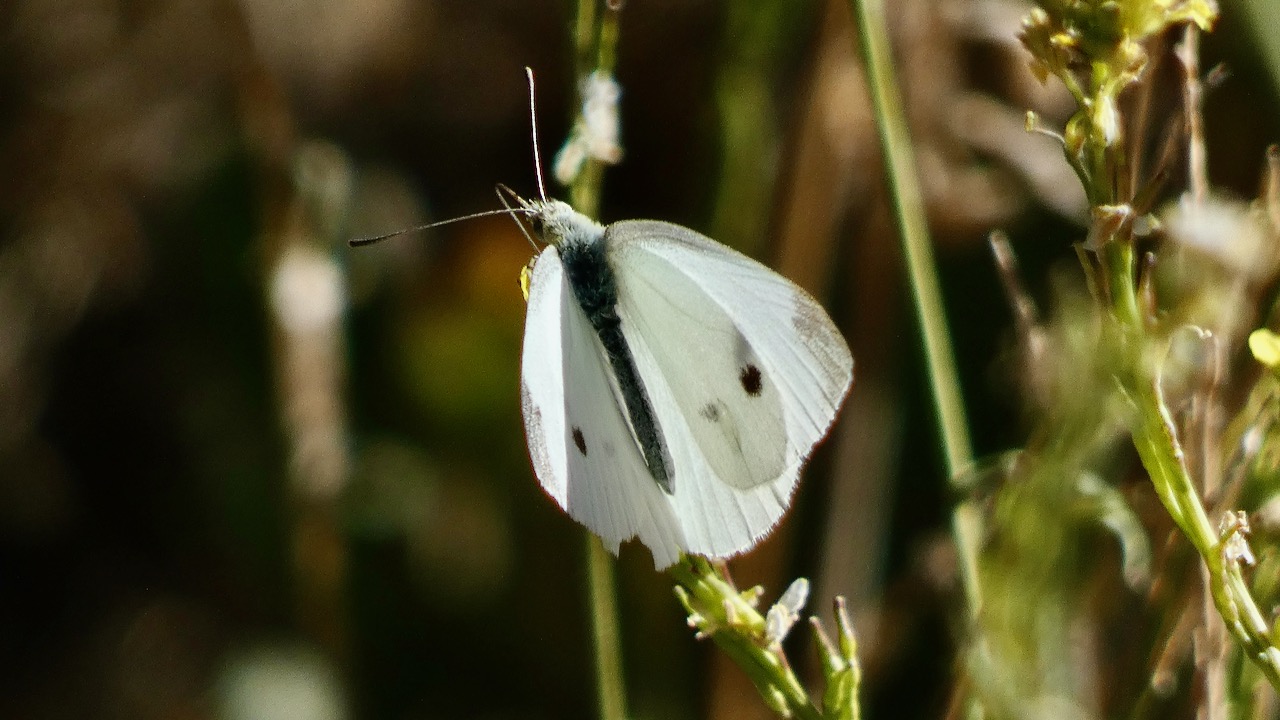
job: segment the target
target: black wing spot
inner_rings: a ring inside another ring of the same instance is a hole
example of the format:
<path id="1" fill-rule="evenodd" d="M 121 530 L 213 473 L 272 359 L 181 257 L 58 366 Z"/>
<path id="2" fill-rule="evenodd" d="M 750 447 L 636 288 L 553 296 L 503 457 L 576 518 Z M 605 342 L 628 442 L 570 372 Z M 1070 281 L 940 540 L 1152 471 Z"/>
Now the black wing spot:
<path id="1" fill-rule="evenodd" d="M 705 419 L 709 421 L 715 422 L 720 419 L 720 408 L 714 403 L 708 403 L 700 409 L 699 414 Z"/>
<path id="2" fill-rule="evenodd" d="M 572 437 L 575 445 L 580 452 L 584 457 L 588 455 L 584 436 L 582 430 L 578 427 L 572 427 Z"/>
<path id="3" fill-rule="evenodd" d="M 760 370 L 755 364 L 749 364 L 741 369 L 739 380 L 744 390 L 748 395 L 754 397 L 759 396 L 762 390 L 762 375 Z"/>

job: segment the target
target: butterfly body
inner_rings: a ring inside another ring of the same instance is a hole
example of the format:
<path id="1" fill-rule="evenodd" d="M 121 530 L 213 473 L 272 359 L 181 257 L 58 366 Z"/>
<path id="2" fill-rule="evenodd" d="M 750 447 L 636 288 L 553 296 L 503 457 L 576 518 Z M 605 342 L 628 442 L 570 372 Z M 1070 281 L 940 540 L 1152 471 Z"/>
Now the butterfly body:
<path id="1" fill-rule="evenodd" d="M 657 221 L 625 221 L 602 226 L 559 201 L 529 201 L 523 208 L 548 246 L 538 256 L 531 272 L 522 367 L 522 405 L 534 469 L 544 489 L 572 516 L 600 536 L 615 553 L 621 541 L 636 537 L 649 547 L 659 568 L 673 563 L 682 551 L 722 558 L 743 551 L 775 525 L 786 509 L 803 463 L 829 427 L 852 381 L 852 359 L 844 342 L 820 306 L 802 290 L 764 266 L 685 227 Z"/>
<path id="2" fill-rule="evenodd" d="M 623 332 L 617 305 L 617 285 L 605 252 L 604 228 L 594 223 L 577 229 L 555 247 L 574 296 L 600 341 L 603 352 L 608 361 L 633 433 L 649 470 L 655 481 L 667 492 L 671 492 L 671 462 L 664 450 L 665 444 L 644 384 L 635 365 L 635 360 Z"/>

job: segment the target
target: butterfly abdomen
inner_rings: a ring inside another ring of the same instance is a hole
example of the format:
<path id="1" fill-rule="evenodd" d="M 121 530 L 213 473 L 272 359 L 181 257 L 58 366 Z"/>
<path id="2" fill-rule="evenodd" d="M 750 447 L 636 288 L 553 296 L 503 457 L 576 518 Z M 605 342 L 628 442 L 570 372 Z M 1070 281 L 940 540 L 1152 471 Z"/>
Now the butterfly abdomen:
<path id="1" fill-rule="evenodd" d="M 654 479 L 668 494 L 673 492 L 673 467 L 649 397 L 637 370 L 632 352 L 623 333 L 617 307 L 617 285 L 614 274 L 605 257 L 603 241 L 598 237 L 590 240 L 564 242 L 557 248 L 574 296 L 600 341 L 616 380 L 635 439 L 644 457 L 646 465 Z"/>

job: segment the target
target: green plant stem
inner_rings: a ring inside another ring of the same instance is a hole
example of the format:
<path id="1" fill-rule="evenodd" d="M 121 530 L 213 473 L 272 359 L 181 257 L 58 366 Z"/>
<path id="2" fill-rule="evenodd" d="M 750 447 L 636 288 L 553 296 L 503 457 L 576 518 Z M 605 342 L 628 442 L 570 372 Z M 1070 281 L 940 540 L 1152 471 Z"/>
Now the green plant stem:
<path id="1" fill-rule="evenodd" d="M 586 79 L 593 71 L 613 75 L 616 63 L 616 49 L 619 32 L 619 11 L 607 7 L 602 9 L 596 6 L 599 0 L 579 0 L 579 18 L 576 24 L 576 30 L 579 35 L 575 40 L 578 51 L 578 91 L 576 95 L 579 108 L 584 100 L 581 95 Z M 577 210 L 593 218 L 599 217 L 600 191 L 606 164 L 595 158 L 588 158 L 584 162 L 579 174 L 570 187 L 570 202 Z M 584 17 L 598 23 L 596 27 L 584 27 Z M 583 37 L 583 33 L 595 40 L 595 51 L 590 50 L 590 41 Z"/>
<path id="2" fill-rule="evenodd" d="M 586 557 L 595 655 L 595 669 L 597 680 L 599 717 L 603 720 L 625 720 L 627 713 L 626 693 L 623 671 L 616 597 L 616 583 L 614 569 L 614 560 L 597 537 L 588 532 L 586 536 Z"/>
<path id="3" fill-rule="evenodd" d="M 625 720 L 627 716 L 626 692 L 616 599 L 615 560 L 592 533 L 584 530 L 588 592 L 592 622 L 599 717 L 603 720 Z M 615 60 L 618 34 L 618 11 L 599 7 L 601 0 L 578 0 L 574 30 L 578 91 L 575 112 L 580 112 L 582 104 L 581 89 L 587 76 L 594 70 L 612 73 Z M 591 217 L 598 217 L 604 169 L 604 164 L 593 158 L 588 158 L 570 189 L 570 202 L 579 211 Z"/>
<path id="4" fill-rule="evenodd" d="M 1266 619 L 1258 607 L 1244 578 L 1238 560 L 1229 559 L 1224 552 L 1224 538 L 1215 530 L 1205 510 L 1186 465 L 1175 427 L 1161 393 L 1159 373 L 1149 373 L 1143 365 L 1142 354 L 1145 326 L 1139 307 L 1133 269 L 1134 255 L 1131 238 L 1109 238 L 1104 247 L 1111 291 L 1111 313 L 1118 327 L 1124 360 L 1128 364 L 1120 379 L 1137 412 L 1131 434 L 1135 447 L 1159 498 L 1205 562 L 1213 601 L 1229 630 L 1273 686 L 1280 690 L 1280 654 Z"/>
<path id="5" fill-rule="evenodd" d="M 766 700 L 786 716 L 810 720 L 822 720 L 825 716 L 813 703 L 804 687 L 789 666 L 779 660 L 779 656 L 758 641 L 764 632 L 765 621 L 758 611 L 702 558 L 683 557 L 669 571 L 691 597 L 685 604 L 701 606 L 706 614 L 722 613 L 728 617 L 717 618 L 700 627 L 748 676 Z"/>
<path id="6" fill-rule="evenodd" d="M 966 491 L 964 476 L 973 463 L 973 453 L 940 291 L 911 144 L 891 58 L 882 0 L 851 0 L 859 31 L 860 48 L 871 96 L 894 207 L 921 332 L 940 435 L 950 484 L 958 491 Z M 982 602 L 978 565 L 978 552 L 983 532 L 981 514 L 973 502 L 965 500 L 953 509 L 952 528 L 960 558 L 960 569 L 971 621 L 978 617 Z"/>
<path id="7" fill-rule="evenodd" d="M 1162 393 L 1160 370 L 1149 367 L 1148 353 L 1152 338 L 1138 295 L 1132 224 L 1116 215 L 1099 214 L 1101 204 L 1111 205 L 1130 199 L 1111 185 L 1107 179 L 1127 174 L 1123 161 L 1127 155 L 1123 145 L 1106 146 L 1104 138 L 1090 137 L 1087 152 L 1100 159 L 1088 191 L 1095 208 L 1095 230 L 1110 223 L 1098 238 L 1108 290 L 1114 338 L 1120 350 L 1119 382 L 1136 411 L 1130 436 L 1160 501 L 1203 559 L 1213 602 L 1233 636 L 1272 685 L 1280 690 L 1280 654 L 1265 616 L 1261 613 L 1243 576 L 1239 558 L 1228 558 L 1225 545 L 1234 529 L 1224 536 L 1214 529 L 1186 465 L 1177 430 Z M 1196 31 L 1188 30 L 1182 61 L 1189 75 L 1188 84 L 1198 85 Z M 1198 130 L 1200 109 L 1194 92 L 1188 91 L 1186 112 L 1192 117 L 1192 131 Z M 1194 131 L 1189 151 L 1193 161 L 1203 162 L 1202 138 Z M 1194 194 L 1204 196 L 1206 183 L 1193 167 L 1191 175 Z M 1105 92 L 1103 84 L 1092 89 L 1097 95 Z"/>
<path id="8" fill-rule="evenodd" d="M 580 0 L 577 3 L 573 29 L 574 59 L 574 76 L 579 79 L 587 76 L 592 70 L 597 59 L 598 36 L 599 32 L 598 11 L 598 3 L 590 0 Z"/>

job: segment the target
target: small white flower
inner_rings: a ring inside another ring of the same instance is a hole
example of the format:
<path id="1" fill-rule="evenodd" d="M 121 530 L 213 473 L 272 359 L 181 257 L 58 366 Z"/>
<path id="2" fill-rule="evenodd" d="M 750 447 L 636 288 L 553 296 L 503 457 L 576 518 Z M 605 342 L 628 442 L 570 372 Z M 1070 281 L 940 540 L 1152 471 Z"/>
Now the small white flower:
<path id="1" fill-rule="evenodd" d="M 596 70 L 584 80 L 582 90 L 583 100 L 582 111 L 571 132 L 569 139 L 557 155 L 554 167 L 554 175 L 561 183 L 570 184 L 576 177 L 585 161 L 590 158 L 609 164 L 617 164 L 621 159 L 619 104 L 621 93 L 621 88 L 611 75 Z"/>
<path id="2" fill-rule="evenodd" d="M 1110 95 L 1105 95 L 1098 100 L 1093 117 L 1094 124 L 1103 137 L 1106 145 L 1110 146 L 1115 144 L 1120 139 L 1121 131 L 1121 126 L 1114 96 Z"/>
<path id="3" fill-rule="evenodd" d="M 1229 562 L 1240 563 L 1250 566 L 1256 564 L 1256 558 L 1248 543 L 1247 536 L 1250 530 L 1247 514 L 1243 511 L 1226 512 L 1220 523 L 1219 529 L 1221 534 L 1225 535 L 1222 552 L 1225 560 Z"/>
<path id="4" fill-rule="evenodd" d="M 286 249 L 281 255 L 271 282 L 271 300 L 273 308 L 285 329 L 292 333 L 304 333 L 328 329 L 336 323 L 346 303 L 345 290 L 341 272 L 332 258 L 317 249 L 295 245 Z"/>
<path id="5" fill-rule="evenodd" d="M 1132 208 L 1126 204 L 1116 205 L 1099 205 L 1091 211 L 1094 219 L 1084 245 L 1091 250 L 1099 250 L 1113 238 L 1123 225 L 1134 220 L 1134 213 Z"/>
<path id="6" fill-rule="evenodd" d="M 617 82 L 608 74 L 597 71 L 589 75 L 584 83 L 582 117 L 584 128 L 585 144 L 590 155 L 605 162 L 613 164 L 621 160 L 619 105 L 621 90 Z"/>
<path id="7" fill-rule="evenodd" d="M 800 613 L 807 602 L 809 591 L 809 581 L 805 578 L 801 577 L 793 581 L 777 602 L 769 610 L 766 615 L 766 638 L 770 644 L 780 644 L 800 617 Z"/>

